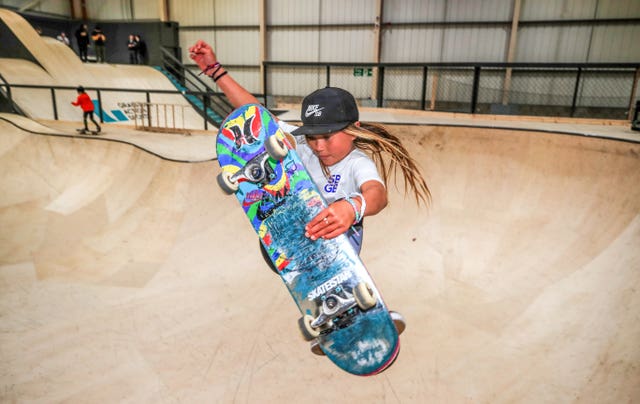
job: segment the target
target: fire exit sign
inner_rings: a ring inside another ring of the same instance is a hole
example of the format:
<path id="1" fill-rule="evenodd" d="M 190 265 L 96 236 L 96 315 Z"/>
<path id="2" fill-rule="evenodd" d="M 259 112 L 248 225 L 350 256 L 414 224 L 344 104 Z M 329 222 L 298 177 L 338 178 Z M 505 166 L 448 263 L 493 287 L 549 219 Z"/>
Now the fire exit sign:
<path id="1" fill-rule="evenodd" d="M 353 69 L 353 75 L 356 77 L 362 77 L 366 76 L 371 77 L 372 75 L 372 68 L 357 67 Z"/>

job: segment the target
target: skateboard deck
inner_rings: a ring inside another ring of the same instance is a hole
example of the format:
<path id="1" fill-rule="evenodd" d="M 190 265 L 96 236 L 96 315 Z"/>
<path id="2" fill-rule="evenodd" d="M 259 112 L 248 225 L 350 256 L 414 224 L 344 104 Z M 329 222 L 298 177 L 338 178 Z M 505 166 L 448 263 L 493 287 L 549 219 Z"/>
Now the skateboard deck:
<path id="1" fill-rule="evenodd" d="M 333 239 L 312 241 L 304 235 L 304 226 L 327 205 L 297 154 L 280 129 L 274 117 L 262 105 L 248 104 L 233 111 L 220 126 L 216 144 L 218 160 L 222 170 L 217 182 L 228 193 L 234 193 L 301 313 L 299 324 L 303 336 L 308 340 L 315 339 L 328 358 L 343 370 L 356 375 L 372 375 L 381 372 L 393 363 L 399 352 L 399 336 L 384 302 L 371 277 L 345 235 Z"/>
<path id="2" fill-rule="evenodd" d="M 90 133 L 90 134 L 98 136 L 100 132 L 93 130 L 95 131 L 90 130 L 80 129 L 76 129 L 76 130 L 79 134 L 83 134 L 85 135 Z"/>

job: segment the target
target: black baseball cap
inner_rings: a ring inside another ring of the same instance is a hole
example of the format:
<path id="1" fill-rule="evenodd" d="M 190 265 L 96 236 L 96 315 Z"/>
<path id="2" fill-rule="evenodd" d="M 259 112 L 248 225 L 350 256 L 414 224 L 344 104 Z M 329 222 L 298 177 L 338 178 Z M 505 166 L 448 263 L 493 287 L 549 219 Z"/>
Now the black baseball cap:
<path id="1" fill-rule="evenodd" d="M 335 87 L 325 87 L 325 88 L 317 90 L 305 97 L 302 103 L 301 116 L 302 126 L 292 132 L 293 135 L 322 135 L 340 131 L 349 125 L 358 121 L 359 117 L 358 107 L 354 98 L 348 91 Z"/>

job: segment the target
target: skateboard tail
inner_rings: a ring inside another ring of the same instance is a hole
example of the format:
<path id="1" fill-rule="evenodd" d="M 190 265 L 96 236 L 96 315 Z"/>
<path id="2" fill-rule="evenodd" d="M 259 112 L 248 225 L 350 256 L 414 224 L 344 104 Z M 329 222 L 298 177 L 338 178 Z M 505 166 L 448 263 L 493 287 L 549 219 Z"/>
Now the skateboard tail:
<path id="1" fill-rule="evenodd" d="M 357 376 L 366 377 L 374 376 L 379 374 L 383 372 L 391 366 L 395 361 L 399 355 L 400 349 L 400 342 L 398 338 L 396 345 L 388 357 L 381 365 L 373 370 L 369 368 L 361 368 L 350 366 L 345 366 L 339 362 L 334 362 L 339 367 L 346 372 Z"/>
<path id="2" fill-rule="evenodd" d="M 371 376 L 382 372 L 393 363 L 399 354 L 400 344 L 399 338 L 394 324 L 386 311 L 383 307 L 379 306 L 370 310 L 374 311 L 354 317 L 354 322 L 349 326 L 332 332 L 319 338 L 319 345 L 330 360 L 343 370 L 351 374 L 362 376 Z"/>
<path id="3" fill-rule="evenodd" d="M 383 364 L 380 368 L 370 373 L 359 375 L 364 377 L 373 376 L 381 373 L 387 369 L 394 363 L 398 356 L 400 351 L 400 343 L 399 338 L 394 351 L 387 362 Z"/>

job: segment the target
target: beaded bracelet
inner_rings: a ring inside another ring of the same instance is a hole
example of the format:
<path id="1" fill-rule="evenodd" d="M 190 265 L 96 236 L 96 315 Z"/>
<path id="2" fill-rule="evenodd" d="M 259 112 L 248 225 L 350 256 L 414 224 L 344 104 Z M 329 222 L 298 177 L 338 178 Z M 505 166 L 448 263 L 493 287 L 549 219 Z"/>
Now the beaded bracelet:
<path id="1" fill-rule="evenodd" d="M 353 224 L 357 224 L 363 219 L 366 208 L 366 202 L 362 194 L 358 193 L 354 193 L 346 198 L 345 199 L 353 208 L 355 214 L 355 218 Z M 359 197 L 361 200 L 361 206 L 359 211 L 353 198 L 354 197 Z"/>
<path id="2" fill-rule="evenodd" d="M 204 75 L 208 75 L 207 73 L 208 71 L 217 67 L 216 72 L 221 66 L 222 65 L 218 62 L 214 63 L 216 64 L 209 65 L 199 73 L 199 75 L 206 74 Z"/>
<path id="3" fill-rule="evenodd" d="M 355 216 L 353 224 L 355 224 L 359 222 L 359 211 L 353 199 L 349 197 L 348 196 L 345 200 L 351 205 L 354 211 Z"/>

